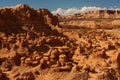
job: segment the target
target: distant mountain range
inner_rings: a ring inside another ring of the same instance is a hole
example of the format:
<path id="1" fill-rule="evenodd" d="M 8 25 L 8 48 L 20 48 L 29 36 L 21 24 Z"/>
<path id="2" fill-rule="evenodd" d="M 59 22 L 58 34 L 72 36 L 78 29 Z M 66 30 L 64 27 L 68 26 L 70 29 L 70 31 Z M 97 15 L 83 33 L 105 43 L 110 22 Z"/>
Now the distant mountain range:
<path id="1" fill-rule="evenodd" d="M 96 11 L 91 11 L 87 13 L 79 14 L 74 14 L 74 17 L 83 18 L 120 18 L 120 10 L 94 10 Z"/>
<path id="2" fill-rule="evenodd" d="M 60 21 L 61 20 L 70 20 L 83 19 L 94 19 L 98 18 L 103 19 L 101 18 L 105 19 L 103 18 L 109 19 L 107 18 L 112 19 L 119 19 L 120 17 L 120 10 L 93 10 L 95 11 L 91 11 L 84 13 L 78 13 L 73 15 L 63 16 L 62 16 L 58 14 L 57 15 Z"/>

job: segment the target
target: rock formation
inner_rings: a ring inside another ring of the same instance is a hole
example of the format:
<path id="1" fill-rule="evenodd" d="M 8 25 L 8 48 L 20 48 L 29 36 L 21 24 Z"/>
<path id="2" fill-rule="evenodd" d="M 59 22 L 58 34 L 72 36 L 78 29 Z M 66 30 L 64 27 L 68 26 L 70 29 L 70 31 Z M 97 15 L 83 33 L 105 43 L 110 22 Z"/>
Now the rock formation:
<path id="1" fill-rule="evenodd" d="M 0 11 L 0 29 L 1 31 L 5 31 L 9 33 L 13 32 L 11 33 L 13 33 L 21 31 L 23 32 L 28 30 L 32 29 L 40 31 L 42 29 L 40 28 L 45 29 L 47 26 L 47 29 L 50 25 L 51 27 L 54 26 L 54 27 L 59 25 L 58 21 L 56 16 L 54 16 L 46 9 L 41 9 L 35 10 L 28 5 L 26 4 L 22 4 L 20 5 L 8 8 L 1 8 Z M 8 26 L 9 24 L 9 28 Z M 46 27 L 43 27 L 44 26 Z"/>
<path id="2" fill-rule="evenodd" d="M 120 16 L 120 10 L 94 10 L 96 11 L 91 11 L 84 13 L 80 13 L 72 15 L 65 16 L 55 15 L 58 16 L 61 26 L 62 25 L 67 28 L 89 28 L 91 29 L 95 28 L 99 29 L 97 28 L 104 29 L 113 29 L 120 28 L 119 22 Z"/>
<path id="3" fill-rule="evenodd" d="M 90 11 L 85 13 L 77 13 L 73 15 L 63 16 L 59 15 L 55 15 L 58 16 L 60 20 L 65 19 L 69 19 L 67 20 L 72 19 L 85 19 L 94 18 L 92 19 L 97 18 L 120 18 L 120 10 L 92 10 L 94 11 Z"/>
<path id="4" fill-rule="evenodd" d="M 12 7 L 0 8 L 0 79 L 5 80 L 10 80 L 8 79 L 15 80 L 80 80 L 78 79 L 85 80 L 90 80 L 88 79 L 95 80 L 118 80 L 120 75 L 120 59 L 119 61 L 120 53 L 120 49 L 119 51 L 120 45 L 120 38 L 113 36 L 112 35 L 107 33 L 105 30 L 94 29 L 78 29 L 80 28 L 73 29 L 67 29 L 59 25 L 59 22 L 56 16 L 52 15 L 47 9 L 41 9 L 35 10 L 28 5 L 26 4 L 23 4 Z M 114 20 L 113 24 L 118 23 Z M 94 24 L 92 25 L 89 24 L 90 27 L 93 27 Z"/>

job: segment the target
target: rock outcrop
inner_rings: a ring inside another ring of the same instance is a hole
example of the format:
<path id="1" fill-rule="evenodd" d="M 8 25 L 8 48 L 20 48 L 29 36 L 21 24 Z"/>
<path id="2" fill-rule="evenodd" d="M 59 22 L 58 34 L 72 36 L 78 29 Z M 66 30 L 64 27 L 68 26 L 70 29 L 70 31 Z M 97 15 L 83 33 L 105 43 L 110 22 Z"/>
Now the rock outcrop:
<path id="1" fill-rule="evenodd" d="M 22 5 L 12 6 L 14 7 L 1 8 L 0 11 L 0 31 L 3 31 L 15 33 L 21 31 L 23 32 L 32 28 L 33 28 L 39 31 L 40 31 L 42 27 L 42 29 L 53 27 L 59 26 L 58 20 L 56 16 L 54 16 L 46 9 L 41 9 L 35 10 L 28 5 L 26 4 L 20 4 Z"/>
<path id="2" fill-rule="evenodd" d="M 12 71 L 13 70 L 15 66 L 30 67 L 34 67 L 39 66 L 40 69 L 40 66 L 45 69 L 51 67 L 51 62 L 47 60 L 47 58 L 48 57 L 44 56 L 47 51 L 49 51 L 50 48 L 47 46 L 45 45 L 49 45 L 52 47 L 59 46 L 63 46 L 68 39 L 67 36 L 65 36 L 57 31 L 57 28 L 59 28 L 59 24 L 58 19 L 57 17 L 52 15 L 51 12 L 46 9 L 40 9 L 36 10 L 26 4 L 20 4 L 20 5 L 9 7 L 0 8 L 0 68 L 2 72 Z M 14 74 L 19 80 L 19 76 L 19 75 L 26 78 L 22 78 L 23 79 L 25 80 L 29 78 L 30 80 L 31 78 L 32 73 L 31 73 L 20 74 L 19 71 Z M 53 56 L 55 55 L 51 55 L 52 57 L 51 59 L 55 58 Z M 0 73 L 1 75 L 0 77 L 2 78 L 2 73 Z M 34 75 L 32 78 L 34 79 Z M 43 59 L 43 64 L 42 62 Z M 44 65 L 45 63 L 45 67 Z M 24 73 L 24 71 L 22 72 Z M 20 78 L 21 80 L 21 76 Z M 11 78 L 11 75 L 10 76 Z"/>
<path id="3" fill-rule="evenodd" d="M 96 11 L 91 11 L 84 13 L 80 13 L 72 15 L 64 16 L 57 15 L 59 19 L 61 25 L 65 27 L 66 26 L 68 28 L 77 28 L 75 27 L 80 28 L 88 28 L 92 29 L 95 28 L 99 29 L 97 28 L 102 29 L 113 29 L 120 28 L 119 22 L 120 18 L 120 10 L 94 10 Z"/>
<path id="4" fill-rule="evenodd" d="M 74 20 L 75 19 L 87 19 L 91 18 L 89 19 L 93 18 L 91 19 L 98 18 L 114 18 L 112 19 L 117 18 L 119 19 L 120 17 L 120 10 L 92 10 L 94 11 L 90 11 L 85 13 L 77 13 L 73 15 L 63 16 L 57 15 L 61 21 L 65 19 L 69 20 L 70 19 Z"/>
<path id="5" fill-rule="evenodd" d="M 119 79 L 120 75 L 120 59 L 119 61 L 120 55 L 120 38 L 113 37 L 113 36 L 105 32 L 105 30 L 89 29 L 66 29 L 61 27 L 60 29 L 59 24 L 57 17 L 52 15 L 47 9 L 41 9 L 35 10 L 28 5 L 26 4 L 21 4 L 23 5 L 18 5 L 13 7 L 1 8 L 0 11 L 0 79 L 5 80 L 43 80 L 80 80 L 78 79 L 85 80 L 115 80 Z M 89 26 L 94 28 L 95 24 L 91 21 L 94 25 L 88 24 Z M 114 20 L 113 24 L 118 23 Z"/>
<path id="6" fill-rule="evenodd" d="M 73 16 L 77 17 L 81 18 L 79 17 L 84 18 L 120 18 L 120 10 L 94 10 L 96 11 L 91 11 L 86 13 L 80 14 L 76 14 Z"/>

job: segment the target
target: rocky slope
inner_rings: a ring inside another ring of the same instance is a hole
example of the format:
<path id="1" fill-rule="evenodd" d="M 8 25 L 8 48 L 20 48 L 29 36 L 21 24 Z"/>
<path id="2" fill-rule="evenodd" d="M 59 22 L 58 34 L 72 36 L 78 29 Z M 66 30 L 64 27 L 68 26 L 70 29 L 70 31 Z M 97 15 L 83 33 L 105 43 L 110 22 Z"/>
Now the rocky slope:
<path id="1" fill-rule="evenodd" d="M 24 68 L 25 65 L 31 67 L 29 66 L 33 67 L 37 66 L 40 64 L 40 60 L 42 60 L 43 56 L 43 54 L 47 52 L 50 48 L 49 45 L 52 47 L 59 46 L 63 46 L 67 40 L 68 38 L 62 34 L 57 31 L 56 28 L 59 28 L 59 23 L 57 17 L 52 15 L 47 9 L 41 9 L 35 10 L 28 5 L 26 4 L 21 4 L 16 6 L 10 7 L 0 8 L 0 68 L 2 72 L 0 72 L 0 79 L 4 80 L 4 78 L 5 77 L 1 76 L 9 71 L 13 71 L 14 67 L 17 67 L 17 72 L 14 72 L 13 75 L 16 74 L 20 73 L 19 68 L 24 70 L 25 66 Z M 9 76 L 11 80 L 13 77 L 11 72 Z M 27 70 L 23 71 L 23 73 L 28 70 L 29 68 Z M 30 74 L 32 74 L 31 72 Z M 5 73 L 2 73 L 3 72 Z"/>
<path id="2" fill-rule="evenodd" d="M 57 17 L 53 16 L 47 9 L 41 9 L 35 10 L 28 5 L 26 4 L 21 4 L 23 5 L 12 6 L 14 7 L 2 8 L 0 10 L 0 30 L 4 32 L 4 31 L 8 32 L 12 33 L 11 32 L 15 33 L 16 30 L 16 32 L 29 30 L 30 28 L 34 27 L 34 30 L 35 29 L 40 30 L 41 27 L 43 29 L 47 27 L 48 28 L 49 26 L 53 27 L 51 26 L 56 26 L 60 25 L 58 23 Z M 28 26 L 29 28 L 28 30 L 27 27 L 24 26 Z M 37 27 L 38 25 L 40 27 Z M 42 26 L 47 26 L 45 27 Z M 10 30 L 15 30 L 13 31 Z M 8 26 L 9 24 L 9 28 Z M 37 26 L 35 27 L 33 26 Z"/>
<path id="3" fill-rule="evenodd" d="M 120 77 L 120 63 L 119 59 L 120 55 L 120 38 L 117 38 L 107 33 L 103 30 L 91 29 L 93 30 L 85 29 L 69 29 L 61 28 L 59 27 L 59 23 L 57 17 L 53 16 L 47 9 L 41 9 L 35 10 L 28 5 L 26 4 L 21 4 L 23 5 L 18 5 L 13 7 L 1 8 L 0 11 L 0 79 L 3 80 L 81 80 L 118 80 Z"/>

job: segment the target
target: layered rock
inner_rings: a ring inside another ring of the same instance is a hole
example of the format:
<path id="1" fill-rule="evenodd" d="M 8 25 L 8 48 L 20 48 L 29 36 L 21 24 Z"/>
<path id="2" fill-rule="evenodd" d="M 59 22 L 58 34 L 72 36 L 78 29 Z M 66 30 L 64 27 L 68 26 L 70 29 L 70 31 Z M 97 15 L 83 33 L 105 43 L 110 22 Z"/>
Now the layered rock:
<path id="1" fill-rule="evenodd" d="M 92 28 L 107 29 L 113 29 L 120 28 L 119 22 L 120 16 L 120 10 L 94 10 L 96 11 L 92 11 L 85 13 L 80 13 L 72 15 L 64 16 L 57 15 L 59 19 L 61 25 L 68 28 L 77 28 L 75 27 L 80 28 L 90 28 L 94 29 Z"/>
<path id="2" fill-rule="evenodd" d="M 84 13 L 80 13 L 70 16 L 73 18 L 79 18 L 77 19 L 82 18 L 120 18 L 120 10 L 94 10 L 96 11 L 91 11 Z"/>

